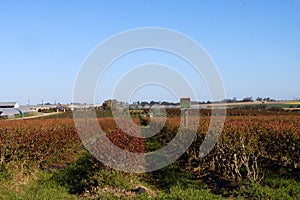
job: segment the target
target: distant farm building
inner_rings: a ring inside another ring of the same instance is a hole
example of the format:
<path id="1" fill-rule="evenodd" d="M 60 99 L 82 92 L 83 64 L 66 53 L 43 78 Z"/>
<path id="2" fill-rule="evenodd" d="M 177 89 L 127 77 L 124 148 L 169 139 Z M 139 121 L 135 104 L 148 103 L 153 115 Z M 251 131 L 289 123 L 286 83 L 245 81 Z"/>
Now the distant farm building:
<path id="1" fill-rule="evenodd" d="M 66 109 L 67 107 L 60 104 L 41 104 L 37 105 L 31 105 L 30 108 L 31 111 L 46 113 L 57 112 L 66 112 Z"/>
<path id="2" fill-rule="evenodd" d="M 0 117 L 3 117 L 12 118 L 16 116 L 24 116 L 25 113 L 30 113 L 30 109 L 28 107 L 24 106 L 18 106 L 20 105 L 16 102 L 0 102 Z"/>
<path id="3" fill-rule="evenodd" d="M 5 108 L 19 108 L 20 107 L 18 103 L 16 102 L 0 102 L 0 109 Z"/>

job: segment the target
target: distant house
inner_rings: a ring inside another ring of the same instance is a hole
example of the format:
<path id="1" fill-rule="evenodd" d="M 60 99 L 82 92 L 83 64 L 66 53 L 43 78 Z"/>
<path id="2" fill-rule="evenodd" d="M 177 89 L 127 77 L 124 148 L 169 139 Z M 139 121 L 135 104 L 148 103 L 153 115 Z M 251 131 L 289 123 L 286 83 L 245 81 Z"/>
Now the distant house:
<path id="1" fill-rule="evenodd" d="M 0 108 L 19 108 L 20 107 L 18 103 L 16 102 L 0 102 Z"/>
<path id="2" fill-rule="evenodd" d="M 28 113 L 31 111 L 26 107 L 20 107 L 18 103 L 16 102 L 0 102 L 0 117 L 5 117 L 12 118 L 17 115 L 19 115 L 23 116 L 25 114 L 23 113 Z"/>
<path id="3" fill-rule="evenodd" d="M 90 110 L 95 108 L 96 107 L 92 104 L 88 104 L 84 103 L 85 104 L 77 103 L 72 103 L 71 105 L 67 106 L 67 107 L 73 111 L 76 110 Z"/>
<path id="4" fill-rule="evenodd" d="M 22 114 L 20 112 L 20 111 L 14 108 L 0 108 L 1 115 L 0 116 L 3 117 L 13 118 L 14 116 Z"/>

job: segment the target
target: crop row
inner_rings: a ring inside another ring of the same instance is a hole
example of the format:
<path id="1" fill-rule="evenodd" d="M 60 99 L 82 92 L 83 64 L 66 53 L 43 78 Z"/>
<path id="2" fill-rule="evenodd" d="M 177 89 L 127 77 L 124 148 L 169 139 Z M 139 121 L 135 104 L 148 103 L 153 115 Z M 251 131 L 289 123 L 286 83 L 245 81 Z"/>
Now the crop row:
<path id="1" fill-rule="evenodd" d="M 26 166 L 33 164 L 41 166 L 50 162 L 58 162 L 67 159 L 72 150 L 80 148 L 80 141 L 71 120 L 70 119 L 56 120 L 52 119 L 40 120 L 35 119 L 33 120 L 25 120 L 3 121 L 1 122 L 0 131 L 0 164 L 21 163 Z"/>
<path id="2" fill-rule="evenodd" d="M 249 179 L 252 181 L 258 181 L 262 178 L 264 168 L 272 166 L 280 166 L 292 168 L 300 168 L 300 116 L 267 116 L 227 117 L 223 130 L 218 139 L 217 143 L 207 156 L 203 158 L 199 158 L 200 148 L 202 143 L 207 135 L 207 131 L 210 120 L 207 116 L 201 118 L 198 130 L 197 137 L 191 146 L 181 158 L 194 173 L 198 176 L 202 176 L 207 173 L 212 172 L 222 177 L 238 182 L 244 179 Z M 160 139 L 162 146 L 166 144 L 175 134 L 180 123 L 180 119 L 176 118 L 172 118 L 167 121 L 165 128 L 156 136 Z"/>
<path id="3" fill-rule="evenodd" d="M 47 119 L 15 120 L 2 120 L 0 126 L 0 167 L 10 165 L 10 166 L 21 165 L 27 167 L 33 165 L 43 168 L 53 164 L 60 165 L 71 162 L 76 153 L 84 150 L 82 142 L 74 125 L 73 119 L 69 118 L 60 118 L 58 119 L 51 118 Z M 102 128 L 106 133 L 107 138 L 115 145 L 128 151 L 137 152 L 144 152 L 145 144 L 143 139 L 136 138 L 127 134 L 122 130 L 117 128 L 117 125 L 113 118 L 100 118 L 98 121 Z M 95 128 L 91 127 L 93 130 L 89 129 L 90 132 L 98 132 L 97 127 Z M 133 131 L 132 126 L 126 131 Z M 138 124 L 138 119 L 134 121 Z M 136 128 L 137 135 L 139 130 Z"/>
<path id="4" fill-rule="evenodd" d="M 246 178 L 253 180 L 259 180 L 262 176 L 262 168 L 270 162 L 274 165 L 285 166 L 296 168 L 300 168 L 300 116 L 294 115 L 281 115 L 277 116 L 230 116 L 226 118 L 222 133 L 218 138 L 218 142 L 206 157 L 199 159 L 199 149 L 205 137 L 210 121 L 210 117 L 204 116 L 200 118 L 197 134 L 197 138 L 194 141 L 191 146 L 181 158 L 190 170 L 191 170 L 199 176 L 212 171 L 221 176 L 238 182 Z M 69 160 L 72 155 L 82 148 L 82 144 L 72 119 L 33 119 L 28 120 L 1 121 L 0 128 L 0 166 L 12 163 L 22 163 L 25 165 L 35 164 L 39 166 L 47 165 L 52 162 L 60 162 Z M 124 121 L 120 128 L 113 118 L 101 118 L 97 120 L 113 145 L 107 146 L 106 151 L 111 154 L 112 146 L 114 145 L 129 152 L 138 153 L 142 153 L 147 151 L 146 146 L 148 139 L 141 139 L 133 136 L 141 136 L 141 131 L 138 127 Z M 180 117 L 169 117 L 164 125 L 158 121 L 152 121 L 147 129 L 159 132 L 155 136 L 161 147 L 170 142 L 177 133 L 181 121 Z M 96 137 L 91 143 L 91 151 L 98 151 L 103 143 Z M 93 133 L 97 133 L 97 127 L 89 126 L 85 130 L 87 134 Z M 135 119 L 135 124 L 139 124 L 138 119 Z M 188 133 L 189 129 L 183 129 Z M 128 158 L 116 158 L 125 160 Z M 85 136 L 89 139 L 89 134 Z M 100 154 L 105 152 L 95 152 Z"/>

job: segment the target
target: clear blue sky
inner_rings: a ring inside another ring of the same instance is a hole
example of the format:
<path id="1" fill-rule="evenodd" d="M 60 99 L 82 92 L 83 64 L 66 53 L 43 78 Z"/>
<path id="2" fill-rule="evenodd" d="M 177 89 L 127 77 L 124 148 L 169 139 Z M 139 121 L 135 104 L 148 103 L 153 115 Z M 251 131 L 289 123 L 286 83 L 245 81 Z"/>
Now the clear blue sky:
<path id="1" fill-rule="evenodd" d="M 241 98 L 248 96 L 255 98 L 259 96 L 280 99 L 287 99 L 300 98 L 299 80 L 300 70 L 300 0 L 273 0 L 265 1 L 255 0 L 191 1 L 156 0 L 100 1 L 79 1 L 75 0 L 53 1 L 12 1 L 0 1 L 0 54 L 1 78 L 0 101 L 17 101 L 25 105 L 30 98 L 31 104 L 41 103 L 42 98 L 45 102 L 54 102 L 69 103 L 72 99 L 73 85 L 82 63 L 92 49 L 108 37 L 129 29 L 145 27 L 160 27 L 172 29 L 183 33 L 194 39 L 206 49 L 218 68 L 223 79 L 228 98 L 236 97 Z M 140 90 L 136 98 L 150 99 L 148 87 L 148 94 Z M 109 91 L 104 91 L 99 97 L 99 102 L 109 97 Z M 115 77 L 119 71 L 117 69 L 109 74 L 105 78 Z M 162 89 L 157 89 L 156 97 L 163 93 Z M 167 100 L 172 100 L 172 97 L 161 96 Z M 203 96 L 203 101 L 208 99 Z"/>

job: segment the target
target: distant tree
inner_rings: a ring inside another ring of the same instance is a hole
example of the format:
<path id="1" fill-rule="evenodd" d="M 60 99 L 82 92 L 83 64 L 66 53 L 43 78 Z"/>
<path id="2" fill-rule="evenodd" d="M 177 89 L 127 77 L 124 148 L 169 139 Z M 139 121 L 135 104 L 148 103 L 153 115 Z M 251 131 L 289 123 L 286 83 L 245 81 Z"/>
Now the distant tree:
<path id="1" fill-rule="evenodd" d="M 257 97 L 256 100 L 257 101 L 261 101 L 264 100 L 260 97 Z"/>
<path id="2" fill-rule="evenodd" d="M 247 97 L 243 98 L 242 102 L 253 102 L 253 101 L 252 97 Z"/>
<path id="3" fill-rule="evenodd" d="M 102 108 L 105 110 L 107 110 L 107 105 L 108 107 L 107 101 L 104 101 L 102 105 Z"/>
<path id="4" fill-rule="evenodd" d="M 107 111 L 107 110 L 111 110 L 112 108 L 113 100 L 105 100 L 102 105 L 103 109 Z"/>
<path id="5" fill-rule="evenodd" d="M 150 101 L 150 105 L 159 104 L 160 104 L 160 102 L 152 101 Z"/>
<path id="6" fill-rule="evenodd" d="M 164 101 L 160 103 L 162 104 L 160 105 L 169 105 L 170 103 L 166 101 Z"/>
<path id="7" fill-rule="evenodd" d="M 235 102 L 231 99 L 226 99 L 222 100 L 222 103 L 231 103 Z"/>
<path id="8" fill-rule="evenodd" d="M 150 104 L 149 103 L 145 101 L 142 101 L 141 104 L 143 106 Z"/>

